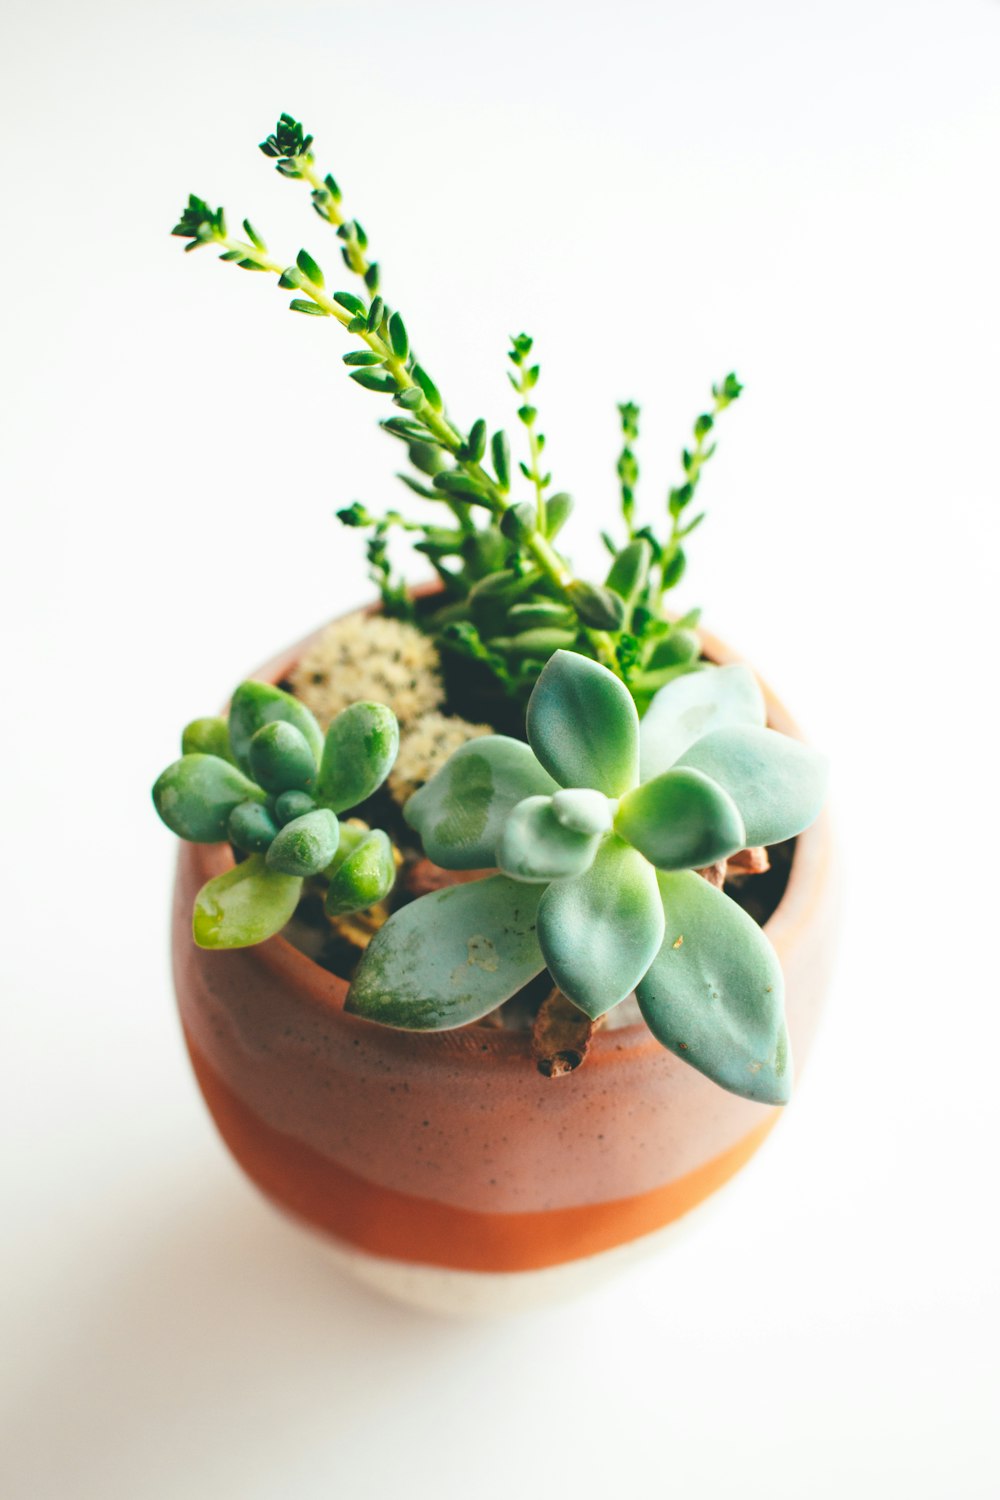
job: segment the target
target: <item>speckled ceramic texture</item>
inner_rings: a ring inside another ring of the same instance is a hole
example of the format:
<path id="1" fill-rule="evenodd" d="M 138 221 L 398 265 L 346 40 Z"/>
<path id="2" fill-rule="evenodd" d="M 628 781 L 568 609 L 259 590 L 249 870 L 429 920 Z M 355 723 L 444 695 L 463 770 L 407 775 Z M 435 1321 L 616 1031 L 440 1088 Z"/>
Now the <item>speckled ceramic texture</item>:
<path id="1" fill-rule="evenodd" d="M 190 927 L 193 898 L 200 884 L 232 863 L 228 847 L 183 844 L 179 859 L 173 933 L 174 966 L 182 1022 L 199 1083 L 224 1138 L 245 1171 L 275 1202 L 351 1250 L 398 1264 L 476 1273 L 526 1273 L 594 1257 L 654 1233 L 708 1197 L 750 1158 L 781 1111 L 729 1095 L 659 1046 L 642 1024 L 598 1033 L 584 1066 L 563 1079 L 544 1079 L 531 1060 L 529 1036 L 477 1025 L 450 1032 L 419 1034 L 389 1030 L 343 1013 L 346 985 L 279 937 L 246 951 L 206 952 L 194 946 Z M 799 838 L 785 894 L 766 928 L 785 969 L 790 1034 L 798 1074 L 809 1050 L 832 959 L 831 839 L 825 818 Z M 768 692 L 769 723 L 787 733 L 798 733 L 782 705 Z M 302 642 L 256 675 L 280 679 L 302 650 Z M 711 639 L 706 649 L 720 663 L 738 658 Z"/>

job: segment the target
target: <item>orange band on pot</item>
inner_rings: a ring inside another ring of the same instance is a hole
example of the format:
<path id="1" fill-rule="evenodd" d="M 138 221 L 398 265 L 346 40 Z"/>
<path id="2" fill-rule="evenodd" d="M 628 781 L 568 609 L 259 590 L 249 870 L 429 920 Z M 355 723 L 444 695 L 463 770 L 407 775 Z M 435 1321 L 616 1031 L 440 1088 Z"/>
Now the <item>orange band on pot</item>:
<path id="1" fill-rule="evenodd" d="M 463 1209 L 374 1184 L 263 1122 L 220 1078 L 187 1037 L 188 1047 L 199 1083 L 220 1132 L 245 1171 L 268 1196 L 310 1224 L 372 1254 L 401 1261 L 467 1271 L 512 1272 L 540 1269 L 600 1253 L 660 1229 L 692 1209 L 732 1177 L 759 1147 L 781 1113 L 778 1109 L 732 1147 L 689 1173 L 651 1192 L 603 1203 L 532 1212 L 486 1213 Z"/>

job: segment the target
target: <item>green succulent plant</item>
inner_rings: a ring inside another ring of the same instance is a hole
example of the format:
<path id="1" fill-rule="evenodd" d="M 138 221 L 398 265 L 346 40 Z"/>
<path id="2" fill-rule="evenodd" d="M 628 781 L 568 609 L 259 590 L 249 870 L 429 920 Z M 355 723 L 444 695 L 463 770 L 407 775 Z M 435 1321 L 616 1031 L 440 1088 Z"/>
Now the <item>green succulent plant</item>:
<path id="1" fill-rule="evenodd" d="M 495 867 L 499 873 L 426 895 L 395 913 L 370 944 L 351 985 L 347 1009 L 384 1024 L 409 1029 L 448 1029 L 476 1020 L 507 1000 L 546 967 L 565 996 L 595 1019 L 635 992 L 643 1017 L 661 1044 L 726 1088 L 751 1099 L 783 1104 L 789 1096 L 792 1068 L 784 1019 L 782 973 L 765 933 L 738 905 L 694 872 L 748 846 L 772 844 L 799 834 L 818 815 L 825 786 L 825 763 L 817 751 L 767 728 L 763 699 L 752 673 L 743 666 L 710 667 L 675 678 L 659 690 L 642 722 L 627 687 L 602 665 L 575 652 L 557 651 L 545 665 L 527 705 L 527 744 L 499 735 L 464 744 L 404 808 L 432 861 L 455 871 Z"/>
<path id="2" fill-rule="evenodd" d="M 189 250 L 214 247 L 221 260 L 274 278 L 295 312 L 337 327 L 351 344 L 341 357 L 352 382 L 395 407 L 379 424 L 402 448 L 410 469 L 398 476 L 420 502 L 434 502 L 426 520 L 393 511 L 375 515 L 357 500 L 337 511 L 342 523 L 368 532 L 367 558 L 386 615 L 404 618 L 466 664 L 453 680 L 489 705 L 476 715 L 518 729 L 527 704 L 527 743 L 496 733 L 464 743 L 405 806 L 430 860 L 450 870 L 497 871 L 429 893 L 396 910 L 368 945 L 350 987 L 348 1009 L 391 1026 L 419 1030 L 459 1027 L 497 1008 L 545 969 L 571 1003 L 595 1020 L 634 992 L 651 1032 L 677 1055 L 734 1093 L 780 1104 L 788 1098 L 792 1076 L 778 960 L 759 925 L 698 872 L 741 850 L 792 838 L 816 817 L 823 794 L 823 759 L 800 743 L 769 730 L 760 690 L 747 668 L 702 663 L 695 611 L 673 619 L 665 601 L 686 570 L 686 542 L 704 518 L 695 503 L 721 415 L 743 392 L 733 372 L 716 383 L 681 455 L 682 479 L 667 491 L 659 521 L 642 522 L 637 512 L 639 407 L 620 405 L 618 536 L 601 532 L 612 558 L 603 579 L 580 579 L 561 548 L 573 499 L 555 488 L 536 402 L 541 370 L 529 335 L 514 335 L 507 354 L 523 457 L 514 459 L 507 433 L 482 418 L 460 424 L 416 352 L 407 322 L 387 301 L 365 229 L 346 212 L 338 180 L 316 168 L 312 134 L 287 114 L 259 147 L 283 177 L 306 184 L 316 215 L 335 232 L 353 290 L 333 290 L 314 255 L 274 256 L 248 219 L 234 236 L 221 209 L 192 194 L 173 230 Z M 244 947 L 274 934 L 292 917 L 307 879 L 321 883 L 332 917 L 369 906 L 389 893 L 395 873 L 387 834 L 341 825 L 337 815 L 370 797 L 389 772 L 399 743 L 396 720 L 376 703 L 354 704 L 333 720 L 325 737 L 304 704 L 271 685 L 250 682 L 237 689 L 228 719 L 195 720 L 184 733 L 183 754 L 157 781 L 153 798 L 165 823 L 186 840 L 231 842 L 244 858 L 202 889 L 195 904 L 194 936 L 203 947 Z M 404 532 L 436 572 L 441 591 L 418 605 L 390 565 L 390 541 Z"/>
<path id="3" fill-rule="evenodd" d="M 636 514 L 638 407 L 629 401 L 619 408 L 624 444 L 617 464 L 624 540 L 602 533 L 613 558 L 603 581 L 577 578 L 559 540 L 574 505 L 569 493 L 555 489 L 536 403 L 541 368 L 530 335 L 513 335 L 507 357 L 525 458 L 515 459 L 507 431 L 478 417 L 466 427 L 449 411 L 439 386 L 416 356 L 408 324 L 383 294 L 381 266 L 370 256 L 368 233 L 346 212 L 337 179 L 317 169 L 312 137 L 292 115 L 283 114 L 260 148 L 284 178 L 306 184 L 316 215 L 337 234 L 342 265 L 356 289 L 332 290 L 316 257 L 303 247 L 293 261 L 272 254 L 254 225 L 243 219 L 243 238 L 231 233 L 224 211 L 191 194 L 172 231 L 190 251 L 211 246 L 225 262 L 272 277 L 281 291 L 291 291 L 290 310 L 339 327 L 352 344 L 342 356 L 350 380 L 397 408 L 379 424 L 402 447 L 409 469 L 397 475 L 414 495 L 436 506 L 429 518 L 411 519 L 394 509 L 377 515 L 357 500 L 336 512 L 344 525 L 368 531 L 367 558 L 386 613 L 415 620 L 448 652 L 472 662 L 522 706 L 546 661 L 557 649 L 569 648 L 597 659 L 625 681 L 641 706 L 670 678 L 690 669 L 697 660 L 696 613 L 676 622 L 668 617 L 663 600 L 686 571 L 685 542 L 705 516 L 689 517 L 704 466 L 713 455 L 717 419 L 740 395 L 743 387 L 733 372 L 712 386 L 711 406 L 698 415 L 682 457 L 683 480 L 666 492 L 666 526 L 640 524 Z M 403 531 L 434 569 L 443 590 L 436 610 L 417 616 L 409 591 L 391 568 L 390 536 Z"/>
<path id="4" fill-rule="evenodd" d="M 395 715 L 380 703 L 356 702 L 334 718 L 324 736 L 310 710 L 293 696 L 270 684 L 247 680 L 233 694 L 227 721 L 221 717 L 196 719 L 183 731 L 182 756 L 162 773 L 153 787 L 153 802 L 164 824 L 183 839 L 200 843 L 231 842 L 245 857 L 230 870 L 206 883 L 196 897 L 193 919 L 194 942 L 207 949 L 225 949 L 252 946 L 281 931 L 296 910 L 305 880 L 315 877 L 325 888 L 325 908 L 332 917 L 363 909 L 383 899 L 394 885 L 395 869 L 392 844 L 385 833 L 341 823 L 337 815 L 360 804 L 381 786 L 395 762 L 399 739 Z"/>

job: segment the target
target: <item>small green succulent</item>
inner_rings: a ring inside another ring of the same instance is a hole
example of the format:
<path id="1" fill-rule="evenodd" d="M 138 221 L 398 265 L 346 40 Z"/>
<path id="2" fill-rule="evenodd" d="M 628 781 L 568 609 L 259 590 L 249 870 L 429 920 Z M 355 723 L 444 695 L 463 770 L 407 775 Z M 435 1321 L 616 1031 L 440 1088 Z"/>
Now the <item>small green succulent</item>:
<path id="1" fill-rule="evenodd" d="M 153 801 L 163 822 L 180 838 L 204 844 L 228 840 L 246 857 L 232 869 L 205 884 L 196 898 L 192 928 L 197 945 L 214 950 L 253 946 L 280 931 L 294 914 L 306 878 L 317 877 L 325 884 L 325 906 L 331 917 L 363 909 L 387 896 L 395 880 L 392 844 L 385 833 L 340 823 L 336 814 L 358 806 L 382 784 L 396 759 L 399 736 L 395 715 L 381 703 L 355 702 L 332 721 L 324 737 L 311 711 L 290 694 L 264 682 L 246 681 L 234 692 L 228 718 L 195 719 L 182 733 L 182 756 L 162 773 L 153 787 Z"/>
<path id="2" fill-rule="evenodd" d="M 640 707 L 668 680 L 693 666 L 699 654 L 696 611 L 674 621 L 664 603 L 685 572 L 687 540 L 705 519 L 696 503 L 703 472 L 715 451 L 719 418 L 740 397 L 743 386 L 733 371 L 714 383 L 681 454 L 683 477 L 665 495 L 659 516 L 642 525 L 637 506 L 639 409 L 632 401 L 619 406 L 623 444 L 617 464 L 623 537 L 601 532 L 613 560 L 603 581 L 577 577 L 563 548 L 562 532 L 573 511 L 573 497 L 555 487 L 537 401 L 541 370 L 533 338 L 524 332 L 512 336 L 507 356 L 523 458 L 518 459 L 507 432 L 479 416 L 467 425 L 450 412 L 441 389 L 416 356 L 408 323 L 390 302 L 365 229 L 347 212 L 337 180 L 317 167 L 313 135 L 286 112 L 259 147 L 283 177 L 305 185 L 317 216 L 336 233 L 342 264 L 355 289 L 335 290 L 314 255 L 302 247 L 294 259 L 273 254 L 254 225 L 243 219 L 243 238 L 230 230 L 223 210 L 192 194 L 172 230 L 189 251 L 210 247 L 228 264 L 272 278 L 280 290 L 292 293 L 289 309 L 340 328 L 351 343 L 341 357 L 354 384 L 396 407 L 379 425 L 401 447 L 408 468 L 397 477 L 431 509 L 413 519 L 395 509 L 376 514 L 357 499 L 336 511 L 343 525 L 368 532 L 367 558 L 385 613 L 416 622 L 449 655 L 475 664 L 475 671 L 522 707 L 548 657 L 565 647 L 600 660 L 625 682 Z M 432 610 L 419 610 L 391 561 L 391 537 L 404 534 L 436 573 L 441 590 Z"/>
<path id="3" fill-rule="evenodd" d="M 409 1029 L 448 1029 L 476 1020 L 513 995 L 544 968 L 579 1009 L 596 1019 L 635 991 L 648 1027 L 663 1045 L 729 1090 L 753 1099 L 783 1104 L 790 1095 L 791 1072 L 779 960 L 761 930 L 737 904 L 694 872 L 749 846 L 773 844 L 803 831 L 821 809 L 825 763 L 815 751 L 766 727 L 764 702 L 752 673 L 743 666 L 710 667 L 675 678 L 657 693 L 642 723 L 628 689 L 611 671 L 584 655 L 558 650 L 546 664 L 528 702 L 527 744 L 499 735 L 465 744 L 404 809 L 432 861 L 455 870 L 497 867 L 500 873 L 432 893 L 397 911 L 369 945 L 349 992 L 348 1010 L 386 1024 Z"/>

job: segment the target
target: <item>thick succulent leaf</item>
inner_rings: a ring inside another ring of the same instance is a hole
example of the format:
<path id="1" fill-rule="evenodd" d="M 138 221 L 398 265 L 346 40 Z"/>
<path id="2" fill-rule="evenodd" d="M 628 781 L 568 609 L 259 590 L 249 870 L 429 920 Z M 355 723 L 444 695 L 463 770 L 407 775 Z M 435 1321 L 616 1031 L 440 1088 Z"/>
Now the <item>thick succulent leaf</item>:
<path id="1" fill-rule="evenodd" d="M 505 736 L 487 736 L 470 741 L 458 749 L 439 772 L 407 801 L 403 814 L 409 824 L 420 834 L 427 856 L 442 867 L 459 870 L 493 867 L 496 848 L 503 826 L 515 806 L 529 796 L 552 794 L 559 789 L 526 744 Z"/>
<path id="2" fill-rule="evenodd" d="M 778 958 L 761 929 L 736 903 L 696 874 L 687 872 L 659 875 L 665 918 L 665 936 L 661 950 L 636 990 L 640 1008 L 650 1030 L 663 1045 L 724 1088 L 744 1097 L 772 1104 L 785 1104 L 791 1093 L 792 1066 L 783 1008 L 783 978 Z"/>
<path id="3" fill-rule="evenodd" d="M 279 825 L 283 825 L 313 810 L 316 805 L 314 798 L 309 793 L 299 790 L 294 789 L 283 792 L 271 799 L 274 815 Z"/>
<path id="4" fill-rule="evenodd" d="M 823 804 L 827 778 L 827 760 L 821 753 L 797 740 L 771 730 L 745 726 L 717 729 L 686 749 L 680 764 L 704 772 L 729 793 L 744 819 L 747 846 L 765 846 L 795 836 L 815 820 Z"/>
<path id="5" fill-rule="evenodd" d="M 389 894 L 395 882 L 396 870 L 391 841 L 382 830 L 373 830 L 365 833 L 352 850 L 339 862 L 330 878 L 325 901 L 326 911 L 331 916 L 338 916 L 365 909 L 382 900 Z"/>
<path id="6" fill-rule="evenodd" d="M 322 754 L 324 738 L 317 722 L 307 707 L 296 698 L 271 684 L 251 680 L 243 683 L 235 690 L 230 707 L 228 729 L 231 749 L 237 764 L 245 771 L 250 771 L 249 746 L 253 736 L 263 725 L 277 720 L 292 724 L 303 734 L 318 764 Z"/>
<path id="7" fill-rule="evenodd" d="M 583 873 L 592 863 L 600 841 L 600 835 L 582 833 L 564 825 L 559 819 L 550 797 L 530 797 L 518 804 L 509 816 L 497 843 L 496 864 L 507 874 L 516 880 L 547 882 Z"/>
<path id="8" fill-rule="evenodd" d="M 358 806 L 382 784 L 395 762 L 399 745 L 399 730 L 395 714 L 384 705 L 372 702 L 356 702 L 337 715 L 328 728 L 321 763 L 317 796 L 322 804 L 337 813 Z"/>
<path id="9" fill-rule="evenodd" d="M 675 768 L 636 788 L 622 800 L 615 821 L 615 830 L 657 867 L 667 870 L 697 869 L 715 862 L 747 846 L 743 820 L 731 796 L 708 776 L 696 770 Z"/>
<path id="10" fill-rule="evenodd" d="M 631 605 L 646 583 L 652 558 L 652 549 L 647 539 L 640 538 L 625 546 L 616 556 L 606 579 L 606 585 Z"/>
<path id="11" fill-rule="evenodd" d="M 583 788 L 561 789 L 552 798 L 552 808 L 559 822 L 567 828 L 579 833 L 596 834 L 608 832 L 612 827 L 615 805 L 603 793 Z"/>
<path id="12" fill-rule="evenodd" d="M 551 884 L 544 892 L 538 912 L 538 937 L 545 960 L 558 987 L 579 1007 L 594 1019 L 620 1002 L 635 988 L 659 950 L 663 933 L 663 911 L 653 867 L 635 850 L 614 836 L 604 841 L 590 869 L 581 876 Z"/>
<path id="13" fill-rule="evenodd" d="M 190 722 L 183 731 L 181 746 L 183 754 L 201 753 L 210 754 L 226 760 L 231 760 L 232 756 L 228 734 L 228 725 L 224 718 L 215 716 L 199 718 Z"/>
<path id="14" fill-rule="evenodd" d="M 255 781 L 273 795 L 291 790 L 304 791 L 312 789 L 316 776 L 316 763 L 311 747 L 303 734 L 293 724 L 278 720 L 262 726 L 251 738 L 249 749 L 251 772 Z"/>
<path id="15" fill-rule="evenodd" d="M 177 835 L 192 842 L 213 843 L 226 839 L 228 819 L 234 808 L 246 800 L 265 801 L 265 794 L 227 760 L 209 754 L 191 753 L 174 762 L 157 779 L 152 792 L 155 807 L 163 822 Z"/>
<path id="16" fill-rule="evenodd" d="M 642 721 L 641 732 L 641 780 L 647 781 L 671 768 L 694 742 L 710 731 L 738 724 L 762 726 L 766 723 L 766 709 L 761 690 L 752 671 L 744 665 L 734 664 L 721 667 L 709 667 L 674 678 L 656 693 Z"/>
<path id="17" fill-rule="evenodd" d="M 263 856 L 255 855 L 202 887 L 194 903 L 193 934 L 196 945 L 209 949 L 227 949 L 251 946 L 263 941 L 280 931 L 293 915 L 301 892 L 302 880 L 267 869 Z"/>
<path id="18" fill-rule="evenodd" d="M 337 851 L 340 829 L 337 817 L 327 808 L 318 808 L 291 821 L 283 826 L 267 850 L 266 858 L 268 869 L 292 876 L 305 877 L 320 873 L 328 867 Z"/>
<path id="19" fill-rule="evenodd" d="M 527 736 L 532 749 L 543 766 L 563 787 L 596 789 L 611 797 L 618 797 L 637 783 L 639 767 L 639 725 L 636 707 L 625 685 L 609 669 L 577 653 L 559 650 L 548 660 L 533 690 L 527 709 Z"/>
<path id="20" fill-rule="evenodd" d="M 230 842 L 239 849 L 248 854 L 266 852 L 278 832 L 278 825 L 267 806 L 255 801 L 245 801 L 234 808 L 228 820 L 227 831 Z"/>
<path id="21" fill-rule="evenodd" d="M 542 889 L 497 875 L 433 892 L 398 910 L 374 937 L 365 952 L 350 989 L 346 1010 L 384 1024 L 412 1030 L 447 1030 L 476 1020 L 506 1001 L 545 967 L 536 933 L 536 913 Z"/>

